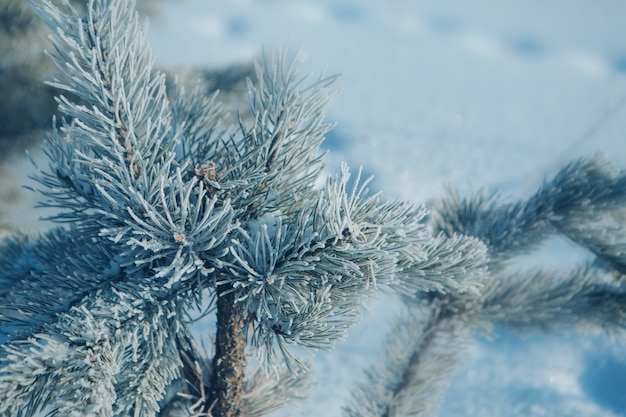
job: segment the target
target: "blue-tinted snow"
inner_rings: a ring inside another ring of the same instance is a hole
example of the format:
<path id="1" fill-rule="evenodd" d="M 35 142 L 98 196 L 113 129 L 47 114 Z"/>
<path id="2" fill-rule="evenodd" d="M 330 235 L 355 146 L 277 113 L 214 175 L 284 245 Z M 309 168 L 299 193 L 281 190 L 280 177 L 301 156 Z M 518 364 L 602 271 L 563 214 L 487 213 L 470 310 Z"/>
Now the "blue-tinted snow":
<path id="1" fill-rule="evenodd" d="M 422 202 L 443 195 L 448 183 L 464 191 L 484 187 L 523 197 L 570 159 L 597 151 L 607 152 L 618 165 L 626 169 L 626 42 L 626 2 L 614 0 L 583 1 L 579 0 L 515 0 L 511 1 L 477 0 L 472 2 L 347 0 L 333 1 L 242 0 L 223 2 L 186 1 L 169 5 L 151 28 L 150 38 L 159 64 L 171 66 L 193 65 L 216 66 L 249 60 L 258 55 L 261 47 L 299 46 L 303 71 L 341 73 L 341 93 L 330 108 L 329 119 L 339 124 L 329 136 L 330 170 L 337 170 L 342 160 L 377 176 L 373 185 L 392 196 Z M 500 332 L 492 341 L 478 339 L 451 380 L 440 416 L 626 416 L 623 391 L 626 367 L 623 343 L 612 345 L 601 335 L 531 335 L 522 339 Z M 360 377 L 358 370 L 376 359 L 393 312 L 385 301 L 377 302 L 349 338 L 330 353 L 319 353 L 314 360 L 319 383 L 313 402 L 294 414 L 305 416 L 337 416 L 351 384 Z M 580 254 L 561 242 L 548 244 L 538 261 L 561 263 L 565 259 L 579 260 Z"/>

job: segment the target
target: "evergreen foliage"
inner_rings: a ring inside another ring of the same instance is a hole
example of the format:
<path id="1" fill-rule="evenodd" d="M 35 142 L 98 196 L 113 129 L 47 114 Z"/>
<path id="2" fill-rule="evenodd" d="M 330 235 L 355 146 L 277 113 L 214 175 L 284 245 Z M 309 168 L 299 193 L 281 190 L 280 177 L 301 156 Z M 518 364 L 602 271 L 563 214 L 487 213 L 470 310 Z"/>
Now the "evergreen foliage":
<path id="1" fill-rule="evenodd" d="M 433 414 L 445 386 L 445 377 L 456 365 L 473 332 L 488 333 L 494 326 L 520 333 L 569 329 L 580 331 L 603 331 L 615 335 L 622 335 L 626 324 L 626 289 L 623 284 L 623 247 L 626 237 L 623 225 L 626 193 L 626 173 L 613 170 L 606 158 L 595 156 L 568 164 L 526 201 L 504 201 L 497 195 L 486 196 L 482 193 L 464 198 L 455 193 L 433 206 L 431 222 L 433 232 L 448 236 L 459 234 L 476 237 L 486 244 L 488 272 L 477 294 L 440 293 L 434 296 L 422 294 L 405 299 L 408 306 L 407 314 L 400 318 L 389 338 L 386 359 L 367 372 L 367 381 L 358 387 L 344 410 L 346 416 L 424 416 Z M 521 272 L 510 266 L 516 257 L 534 251 L 543 241 L 555 236 L 563 236 L 582 246 L 595 256 L 595 261 L 588 265 L 567 265 L 559 271 L 537 269 Z"/>
<path id="2" fill-rule="evenodd" d="M 56 114 L 55 89 L 41 82 L 45 76 L 55 70 L 51 60 L 44 54 L 47 43 L 48 28 L 32 9 L 29 4 L 29 0 L 0 0 L 0 92 L 0 144 L 4 152 L 0 156 L 0 161 L 7 160 L 8 156 L 15 153 L 19 155 L 25 149 L 36 145 L 50 127 L 52 114 Z M 164 0 L 137 0 L 139 13 L 152 16 L 156 14 Z M 73 6 L 85 12 L 89 1 L 85 0 L 70 0 Z"/>
<path id="3" fill-rule="evenodd" d="M 41 237 L 15 236 L 4 241 L 0 253 L 0 415 L 123 416 L 261 416 L 303 397 L 310 383 L 306 364 L 292 346 L 329 350 L 360 317 L 369 300 L 384 290 L 402 297 L 408 309 L 391 330 L 386 360 L 371 369 L 344 410 L 346 416 L 422 416 L 434 412 L 446 378 L 474 331 L 488 331 L 494 325 L 521 331 L 559 326 L 620 332 L 624 325 L 622 206 L 626 197 L 626 177 L 598 157 L 570 163 L 527 201 L 507 203 L 495 196 L 451 197 L 430 210 L 369 192 L 358 172 L 353 181 L 347 166 L 323 182 L 324 156 L 319 147 L 331 126 L 324 120 L 336 77 L 299 77 L 288 54 L 270 54 L 262 58 L 248 87 L 251 121 L 229 126 L 217 97 L 175 86 L 168 96 L 165 76 L 156 69 L 132 0 L 92 0 L 85 11 L 64 1 L 37 0 L 32 6 L 53 31 L 51 56 L 58 70 L 48 84 L 58 91 L 57 103 L 64 120 L 43 145 L 50 164 L 35 174 L 44 205 L 58 210 L 53 219 L 62 225 Z M 540 242 L 558 233 L 587 248 L 598 260 L 593 264 L 563 272 L 536 271 L 526 274 L 511 272 L 508 261 L 537 247 Z M 204 309 L 215 312 L 217 327 L 211 354 L 199 348 L 189 327 L 195 312 Z"/>

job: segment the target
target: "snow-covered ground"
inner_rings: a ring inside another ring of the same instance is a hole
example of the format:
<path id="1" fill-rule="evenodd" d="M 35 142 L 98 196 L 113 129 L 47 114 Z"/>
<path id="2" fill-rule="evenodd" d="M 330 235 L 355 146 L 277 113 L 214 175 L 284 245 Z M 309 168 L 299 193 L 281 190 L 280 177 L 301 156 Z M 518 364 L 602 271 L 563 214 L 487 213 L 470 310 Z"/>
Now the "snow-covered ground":
<path id="1" fill-rule="evenodd" d="M 548 2 L 537 0 L 446 2 L 431 0 L 307 0 L 233 0 L 226 2 L 189 0 L 167 3 L 151 24 L 149 38 L 159 65 L 174 68 L 189 66 L 216 67 L 253 60 L 263 48 L 298 47 L 302 73 L 342 73 L 338 86 L 342 90 L 329 109 L 328 119 L 338 123 L 327 139 L 331 170 L 336 170 L 341 160 L 376 176 L 372 187 L 398 198 L 422 202 L 445 195 L 447 184 L 466 192 L 482 187 L 521 197 L 529 193 L 568 160 L 597 151 L 606 152 L 617 166 L 626 169 L 626 2 L 619 0 L 556 0 Z M 601 335 L 531 335 L 523 339 L 497 332 L 492 340 L 477 339 L 453 377 L 439 413 L 440 417 L 467 416 L 626 416 L 626 357 L 623 340 L 613 344 Z M 340 408 L 363 368 L 377 359 L 394 312 L 386 299 L 375 303 L 362 322 L 332 353 L 320 352 L 312 359 L 319 383 L 312 402 L 293 412 L 294 416 L 340 416 Z M 552 244 L 541 257 L 541 262 L 560 264 L 579 255 L 567 244 Z M 11 185 L 22 180 L 23 160 L 3 168 L 19 178 L 3 181 L 1 195 L 13 195 Z M 30 225 L 29 213 L 16 211 L 7 217 L 22 225 Z"/>
<path id="2" fill-rule="evenodd" d="M 302 72 L 342 73 L 339 85 L 343 89 L 330 108 L 328 119 L 339 123 L 327 139 L 332 169 L 342 160 L 375 176 L 374 187 L 392 196 L 422 202 L 444 195 L 447 184 L 466 192 L 482 187 L 521 197 L 533 191 L 545 176 L 550 176 L 568 160 L 598 151 L 607 152 L 616 165 L 626 168 L 626 24 L 626 2 L 605 0 L 595 1 L 479 0 L 471 2 L 346 0 L 332 1 L 243 0 L 224 2 L 187 1 L 169 5 L 151 27 L 150 37 L 159 64 L 167 66 L 217 66 L 250 61 L 264 48 L 299 47 Z M 452 379 L 439 416 L 603 416 L 626 415 L 626 355 L 621 341 L 613 345 L 602 336 L 574 335 L 531 335 L 523 339 L 498 333 L 492 341 L 477 339 Z M 382 300 L 332 353 L 317 353 L 314 362 L 319 382 L 313 401 L 294 415 L 313 416 L 336 416 L 360 369 L 376 359 L 392 313 Z M 557 264 L 577 257 L 568 245 L 553 245 L 540 259 Z"/>

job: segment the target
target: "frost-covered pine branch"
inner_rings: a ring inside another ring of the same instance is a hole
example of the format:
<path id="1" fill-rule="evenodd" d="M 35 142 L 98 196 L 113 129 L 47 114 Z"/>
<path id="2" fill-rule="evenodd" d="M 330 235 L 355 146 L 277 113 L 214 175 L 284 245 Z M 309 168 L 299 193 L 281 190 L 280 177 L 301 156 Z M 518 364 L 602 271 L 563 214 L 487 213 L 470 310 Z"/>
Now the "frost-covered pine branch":
<path id="1" fill-rule="evenodd" d="M 476 292 L 425 293 L 418 291 L 415 298 L 404 298 L 411 307 L 389 334 L 386 358 L 367 372 L 367 381 L 358 386 L 344 411 L 346 416 L 434 416 L 445 385 L 445 378 L 454 367 L 472 332 L 489 332 L 493 326 L 516 332 L 547 331 L 566 329 L 581 331 L 602 331 L 615 335 L 623 335 L 626 328 L 626 291 L 622 277 L 625 256 L 626 230 L 624 219 L 626 173 L 613 170 L 605 158 L 596 156 L 573 162 L 562 169 L 527 200 L 511 203 L 502 201 L 496 196 L 485 197 L 481 194 L 464 199 L 454 194 L 433 209 L 433 228 L 435 232 L 454 236 L 458 233 L 480 239 L 487 245 L 488 268 Z M 562 270 L 543 270 L 536 267 L 525 273 L 512 270 L 510 263 L 516 256 L 534 251 L 546 238 L 560 235 L 578 243 L 597 257 L 592 265 L 564 265 Z"/>
<path id="2" fill-rule="evenodd" d="M 64 226 L 43 236 L 8 239 L 2 248 L 0 325 L 6 335 L 0 351 L 0 415 L 156 415 L 163 412 L 217 416 L 260 415 L 276 407 L 285 396 L 301 397 L 304 363 L 289 349 L 291 344 L 327 350 L 358 320 L 365 305 L 381 288 L 393 288 L 407 295 L 420 291 L 453 294 L 476 293 L 484 270 L 485 246 L 477 239 L 458 235 L 433 237 L 424 224 L 425 209 L 409 203 L 391 201 L 379 194 L 370 195 L 359 174 L 352 182 L 346 166 L 323 187 L 317 186 L 325 162 L 319 147 L 330 126 L 324 120 L 335 77 L 298 78 L 292 60 L 285 54 L 266 56 L 257 67 L 256 83 L 249 83 L 251 123 L 224 127 L 218 99 L 178 88 L 169 102 L 164 75 L 153 69 L 153 60 L 131 0 L 90 0 L 86 13 L 65 1 L 35 1 L 35 9 L 53 31 L 51 56 L 59 70 L 49 83 L 61 92 L 57 99 L 63 122 L 51 132 L 44 148 L 50 164 L 35 175 L 45 206 L 58 210 L 52 218 Z M 188 328 L 190 314 L 202 306 L 205 299 L 215 308 L 217 325 L 213 358 L 199 351 Z M 246 377 L 250 355 L 256 356 L 262 372 Z"/>
<path id="3" fill-rule="evenodd" d="M 53 70 L 53 65 L 44 53 L 48 28 L 30 7 L 28 0 L 0 0 L 0 92 L 0 142 L 4 151 L 0 158 L 5 159 L 9 150 L 21 152 L 27 147 L 34 146 L 51 126 L 51 116 L 55 114 L 56 104 L 54 100 L 55 90 L 42 83 L 42 78 Z M 141 14 L 155 15 L 164 1 L 159 0 L 138 0 L 138 7 Z M 70 0 L 73 6 L 86 10 L 88 0 Z"/>
<path id="4" fill-rule="evenodd" d="M 497 194 L 487 195 L 482 193 L 465 199 L 455 193 L 448 199 L 442 200 L 433 210 L 435 218 L 433 221 L 435 233 L 440 231 L 450 235 L 458 233 L 478 238 L 488 245 L 491 259 L 498 262 L 531 251 L 548 237 L 558 233 L 582 243 L 582 229 L 593 225 L 596 218 L 603 223 L 602 230 L 611 225 L 605 221 L 608 215 L 617 215 L 626 199 L 626 175 L 615 171 L 608 160 L 600 155 L 596 156 L 575 161 L 562 168 L 551 181 L 545 182 L 539 190 L 526 201 L 502 202 Z M 607 243 L 616 239 L 605 236 Z M 616 222 L 618 230 L 622 224 Z"/>
<path id="5" fill-rule="evenodd" d="M 470 334 L 469 328 L 461 321 L 445 319 L 442 315 L 442 311 L 430 304 L 428 308 L 417 308 L 413 305 L 399 317 L 388 334 L 384 359 L 366 370 L 365 377 L 353 391 L 351 396 L 343 410 L 343 415 L 348 417 L 397 416 L 429 416 L 437 408 L 446 385 L 448 375 L 458 363 L 459 357 L 468 343 Z"/>

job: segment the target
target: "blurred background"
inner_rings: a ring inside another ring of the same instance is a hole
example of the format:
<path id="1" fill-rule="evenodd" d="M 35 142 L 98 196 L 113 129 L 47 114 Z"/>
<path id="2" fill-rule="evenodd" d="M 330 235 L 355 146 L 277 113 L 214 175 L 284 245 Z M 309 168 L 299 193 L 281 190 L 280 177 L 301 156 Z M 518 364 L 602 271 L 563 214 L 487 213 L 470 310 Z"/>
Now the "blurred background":
<path id="1" fill-rule="evenodd" d="M 375 177 L 371 188 L 397 198 L 425 204 L 446 194 L 449 186 L 465 193 L 483 188 L 521 199 L 570 160 L 597 152 L 607 153 L 617 168 L 626 169 L 626 0 L 480 1 L 469 2 L 401 0 L 341 0 L 337 1 L 237 0 L 218 2 L 191 0 L 148 2 L 139 2 L 150 21 L 148 37 L 159 68 L 190 83 L 199 78 L 207 92 L 219 89 L 232 112 L 246 104 L 244 78 L 252 76 L 251 64 L 265 49 L 286 48 L 296 52 L 301 74 L 343 74 L 336 86 L 341 90 L 328 111 L 328 120 L 337 123 L 324 144 L 329 151 L 328 172 L 337 172 L 341 160 Z M 521 338 L 495 330 L 493 339 L 476 338 L 451 379 L 439 416 L 626 416 L 626 357 L 623 340 L 613 342 L 601 335 L 559 334 L 534 334 Z M 0 0 L 0 32 L 0 131 L 3 161 L 0 188 L 4 229 L 40 229 L 39 212 L 27 210 L 37 199 L 18 188 L 32 170 L 22 152 L 28 147 L 37 160 L 37 143 L 51 123 L 52 93 L 38 80 L 52 69 L 41 53 L 47 31 L 28 13 L 26 0 Z M 361 370 L 379 357 L 389 321 L 396 312 L 382 299 L 365 316 L 362 323 L 332 353 L 319 352 L 312 358 L 319 383 L 311 402 L 291 412 L 296 416 L 337 416 Z M 582 255 L 568 242 L 550 242 L 539 254 L 524 258 L 521 268 L 539 264 L 558 267 L 581 261 Z"/>

